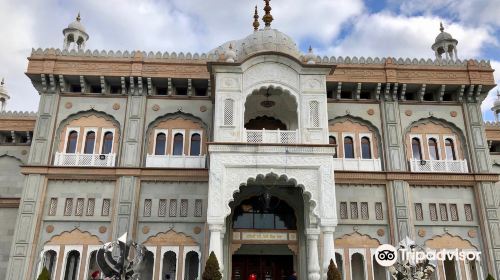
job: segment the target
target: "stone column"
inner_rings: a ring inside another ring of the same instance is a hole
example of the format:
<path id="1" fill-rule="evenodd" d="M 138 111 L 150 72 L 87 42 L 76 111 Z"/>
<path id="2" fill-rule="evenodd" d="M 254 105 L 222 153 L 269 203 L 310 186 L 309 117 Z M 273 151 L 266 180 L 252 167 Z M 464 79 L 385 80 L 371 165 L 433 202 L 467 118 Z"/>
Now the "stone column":
<path id="1" fill-rule="evenodd" d="M 223 224 L 209 224 L 210 238 L 209 250 L 209 254 L 213 251 L 215 254 L 219 263 L 221 273 L 223 273 L 224 269 L 223 245 L 223 239 L 225 232 L 225 228 Z"/>
<path id="2" fill-rule="evenodd" d="M 334 237 L 334 235 L 335 227 L 324 227 L 322 228 L 323 236 L 323 268 L 322 279 L 326 279 L 327 277 L 328 267 L 330 263 L 330 260 L 336 261 L 335 258 Z"/>
<path id="3" fill-rule="evenodd" d="M 314 228 L 306 229 L 307 241 L 308 252 L 307 259 L 308 267 L 307 265 L 308 275 L 308 280 L 320 280 L 320 271 L 319 256 L 318 249 L 319 229 Z"/>

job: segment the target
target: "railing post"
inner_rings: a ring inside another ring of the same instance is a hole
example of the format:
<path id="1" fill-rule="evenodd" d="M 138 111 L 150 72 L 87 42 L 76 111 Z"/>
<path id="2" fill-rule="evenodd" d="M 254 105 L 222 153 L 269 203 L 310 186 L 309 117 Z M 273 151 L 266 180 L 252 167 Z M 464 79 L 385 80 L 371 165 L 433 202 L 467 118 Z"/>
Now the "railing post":
<path id="1" fill-rule="evenodd" d="M 449 163 L 451 163 L 447 160 L 444 160 L 445 167 L 445 171 L 448 172 L 449 170 Z"/>
<path id="2" fill-rule="evenodd" d="M 79 165 L 79 163 L 80 155 L 75 153 L 74 155 L 75 157 L 75 165 Z"/>

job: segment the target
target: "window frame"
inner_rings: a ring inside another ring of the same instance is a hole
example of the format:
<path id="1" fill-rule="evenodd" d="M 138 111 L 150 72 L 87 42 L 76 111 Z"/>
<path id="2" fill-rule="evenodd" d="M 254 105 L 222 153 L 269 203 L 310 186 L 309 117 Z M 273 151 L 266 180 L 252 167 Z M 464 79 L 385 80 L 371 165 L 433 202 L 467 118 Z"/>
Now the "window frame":
<path id="1" fill-rule="evenodd" d="M 342 158 L 345 159 L 357 159 L 356 146 L 355 140 L 356 141 L 355 133 L 347 132 L 343 132 L 342 135 Z M 353 156 L 352 158 L 348 158 L 346 157 L 345 146 L 345 139 L 346 137 L 350 137 L 351 138 L 353 142 L 352 145 L 353 152 Z"/>
<path id="2" fill-rule="evenodd" d="M 370 158 L 366 158 L 370 160 L 371 160 L 375 159 L 373 147 L 373 138 L 371 133 L 359 133 L 358 135 L 359 147 L 360 155 L 360 159 L 366 159 L 364 158 L 363 157 L 363 145 L 362 140 L 364 137 L 368 138 L 370 146 Z"/>
<path id="3" fill-rule="evenodd" d="M 441 138 L 438 134 L 426 134 L 426 140 L 427 150 L 428 160 L 442 160 L 442 151 L 440 146 Z M 439 159 L 432 159 L 430 149 L 429 141 L 430 139 L 434 139 L 436 142 L 436 147 L 438 158 Z"/>
<path id="4" fill-rule="evenodd" d="M 442 143 L 445 150 L 445 154 L 446 160 L 449 160 L 456 161 L 460 160 L 457 148 L 457 143 L 455 135 L 450 135 L 445 134 L 443 137 Z M 448 155 L 446 147 L 446 140 L 448 139 L 452 140 L 453 145 L 452 146 L 452 151 L 454 154 L 455 155 L 455 159 L 448 159 Z"/>
<path id="5" fill-rule="evenodd" d="M 202 156 L 203 154 L 203 145 L 202 147 L 203 141 L 203 130 L 199 129 L 192 129 L 194 130 L 189 130 L 189 134 L 188 145 L 189 156 Z M 199 134 L 200 136 L 200 151 L 199 155 L 191 155 L 191 139 L 194 134 Z"/>
<path id="6" fill-rule="evenodd" d="M 80 134 L 81 131 L 80 127 L 68 127 L 67 126 L 65 135 L 63 151 L 62 152 L 66 154 L 67 152 L 68 138 L 71 131 L 75 131 L 77 134 L 75 148 L 75 155 L 78 151 L 78 149 Z"/>
<path id="7" fill-rule="evenodd" d="M 84 130 L 83 136 L 82 143 L 80 151 L 80 154 L 84 154 L 85 150 L 87 135 L 90 132 L 94 132 L 95 134 L 93 152 L 89 154 L 95 154 L 96 150 L 98 135 L 98 128 L 92 127 L 85 127 Z"/>
<path id="8" fill-rule="evenodd" d="M 335 154 L 334 158 L 339 158 L 339 145 L 340 147 L 339 140 L 340 140 L 338 136 L 338 133 L 336 132 L 329 132 L 328 137 L 328 143 L 330 143 L 330 137 L 334 137 L 336 141 L 336 156 Z"/>
<path id="9" fill-rule="evenodd" d="M 411 134 L 409 135 L 410 139 L 411 157 L 412 160 L 426 160 L 424 156 L 424 149 L 422 139 L 422 135 L 418 134 Z M 420 152 L 421 159 L 414 158 L 413 141 L 415 138 L 419 140 Z"/>
<path id="10" fill-rule="evenodd" d="M 112 137 L 110 154 L 114 154 L 114 150 L 115 132 L 115 128 L 101 128 L 100 142 L 99 149 L 99 154 L 103 154 L 104 140 L 105 134 L 109 132 L 111 132 L 113 136 L 114 137 Z"/>
<path id="11" fill-rule="evenodd" d="M 155 129 L 154 131 L 153 144 L 152 151 L 152 155 L 156 155 L 158 156 L 163 155 L 167 155 L 168 143 L 169 136 L 168 129 Z M 159 133 L 164 133 L 165 135 L 165 148 L 163 153 L 159 155 L 156 154 L 156 144 L 157 138 Z"/>
<path id="12" fill-rule="evenodd" d="M 170 155 L 173 156 L 187 156 L 185 155 L 186 139 L 186 130 L 184 129 L 172 129 L 171 132 L 171 140 Z M 183 137 L 182 146 L 182 154 L 180 155 L 174 155 L 174 153 L 175 135 L 180 133 Z"/>

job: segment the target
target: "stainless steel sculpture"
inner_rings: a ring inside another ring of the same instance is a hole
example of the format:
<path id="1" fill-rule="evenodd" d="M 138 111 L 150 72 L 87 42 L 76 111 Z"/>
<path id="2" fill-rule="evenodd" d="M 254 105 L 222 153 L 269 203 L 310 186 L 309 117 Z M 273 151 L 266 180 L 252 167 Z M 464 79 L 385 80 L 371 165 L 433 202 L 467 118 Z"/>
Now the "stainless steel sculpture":
<path id="1" fill-rule="evenodd" d="M 399 243 L 399 248 L 397 248 L 400 256 L 401 261 L 397 262 L 392 266 L 388 267 L 388 271 L 390 272 L 393 279 L 398 280 L 424 280 L 431 279 L 437 265 L 431 263 L 430 260 L 426 259 L 421 260 L 416 258 L 418 252 L 424 253 L 427 251 L 423 247 L 416 245 L 415 241 L 412 240 L 408 237 L 407 237 Z"/>
<path id="2" fill-rule="evenodd" d="M 96 258 L 97 264 L 105 276 L 110 279 L 131 280 L 137 280 L 141 279 L 140 275 L 143 269 L 141 265 L 147 250 L 144 246 L 132 241 L 127 241 L 127 234 L 125 234 L 117 240 L 104 244 L 102 248 L 98 250 Z"/>

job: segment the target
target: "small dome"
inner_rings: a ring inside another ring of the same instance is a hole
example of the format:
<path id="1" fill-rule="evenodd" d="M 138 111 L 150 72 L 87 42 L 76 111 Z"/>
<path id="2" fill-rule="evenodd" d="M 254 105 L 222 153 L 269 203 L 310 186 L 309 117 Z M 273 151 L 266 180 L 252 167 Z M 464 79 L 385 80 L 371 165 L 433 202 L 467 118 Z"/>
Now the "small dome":
<path id="1" fill-rule="evenodd" d="M 0 83 L 0 98 L 7 99 L 7 100 L 11 98 L 10 97 L 8 93 L 7 89 L 6 89 L 4 84 L 5 84 L 3 77 Z"/>
<path id="2" fill-rule="evenodd" d="M 435 40 L 436 43 L 441 41 L 448 40 L 453 40 L 453 39 L 452 35 L 446 32 L 443 31 L 439 34 L 438 35 Z"/>
<path id="3" fill-rule="evenodd" d="M 67 29 L 73 29 L 81 31 L 84 33 L 86 33 L 86 29 L 85 28 L 81 22 L 80 12 L 78 15 L 74 21 L 68 25 Z"/>
<path id="4" fill-rule="evenodd" d="M 292 56 L 300 60 L 300 52 L 296 44 L 291 37 L 275 29 L 265 28 L 256 31 L 249 35 L 245 38 L 240 40 L 227 42 L 210 52 L 211 53 L 227 53 L 229 50 L 229 46 L 232 45 L 234 51 L 236 52 L 237 60 L 241 62 L 245 58 L 253 54 L 262 52 L 271 51 L 284 53 Z"/>

